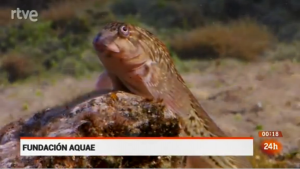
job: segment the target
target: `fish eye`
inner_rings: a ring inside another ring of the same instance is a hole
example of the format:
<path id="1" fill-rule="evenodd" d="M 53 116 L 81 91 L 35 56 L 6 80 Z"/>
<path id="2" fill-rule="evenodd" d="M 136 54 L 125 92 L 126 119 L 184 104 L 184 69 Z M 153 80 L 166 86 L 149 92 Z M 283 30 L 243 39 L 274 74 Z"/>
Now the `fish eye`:
<path id="1" fill-rule="evenodd" d="M 126 26 L 124 25 L 120 27 L 119 30 L 119 34 L 123 37 L 127 37 L 129 34 L 129 28 Z"/>

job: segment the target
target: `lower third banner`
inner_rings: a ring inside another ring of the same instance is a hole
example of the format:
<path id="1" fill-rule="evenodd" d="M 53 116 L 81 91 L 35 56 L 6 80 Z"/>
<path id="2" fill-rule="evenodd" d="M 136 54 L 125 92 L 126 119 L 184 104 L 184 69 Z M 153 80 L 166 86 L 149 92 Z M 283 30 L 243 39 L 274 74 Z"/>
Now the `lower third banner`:
<path id="1" fill-rule="evenodd" d="M 186 137 L 188 138 L 180 137 L 170 138 L 158 137 L 154 138 L 128 137 L 102 137 L 70 138 L 51 138 L 23 137 L 20 141 L 20 155 L 23 156 L 253 156 L 253 137 L 237 138 L 232 137 L 226 138 L 208 138 Z"/>

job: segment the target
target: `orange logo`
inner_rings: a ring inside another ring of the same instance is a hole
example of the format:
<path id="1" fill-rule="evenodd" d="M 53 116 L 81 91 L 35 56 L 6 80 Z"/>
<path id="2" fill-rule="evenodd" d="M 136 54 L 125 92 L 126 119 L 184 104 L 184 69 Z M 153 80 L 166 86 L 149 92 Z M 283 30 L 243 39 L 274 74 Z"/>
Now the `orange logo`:
<path id="1" fill-rule="evenodd" d="M 261 148 L 262 152 L 263 152 L 269 155 L 275 155 L 280 153 L 282 149 L 282 145 L 279 141 L 275 140 L 263 140 L 261 143 Z"/>

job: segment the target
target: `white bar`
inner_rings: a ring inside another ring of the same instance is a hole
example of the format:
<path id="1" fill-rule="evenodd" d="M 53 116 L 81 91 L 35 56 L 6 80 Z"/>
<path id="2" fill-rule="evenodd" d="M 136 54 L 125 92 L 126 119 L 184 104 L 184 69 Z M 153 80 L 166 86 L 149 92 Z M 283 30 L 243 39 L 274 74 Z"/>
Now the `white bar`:
<path id="1" fill-rule="evenodd" d="M 20 152 L 21 156 L 253 156 L 253 139 L 21 139 L 20 144 Z M 33 150 L 29 151 L 30 145 L 52 145 L 66 145 L 66 150 L 44 150 L 46 149 L 38 150 Z M 71 146 L 75 146 L 76 144 L 89 145 L 94 145 L 94 151 L 89 150 L 75 151 L 70 150 Z M 29 144 L 26 149 L 25 144 Z"/>

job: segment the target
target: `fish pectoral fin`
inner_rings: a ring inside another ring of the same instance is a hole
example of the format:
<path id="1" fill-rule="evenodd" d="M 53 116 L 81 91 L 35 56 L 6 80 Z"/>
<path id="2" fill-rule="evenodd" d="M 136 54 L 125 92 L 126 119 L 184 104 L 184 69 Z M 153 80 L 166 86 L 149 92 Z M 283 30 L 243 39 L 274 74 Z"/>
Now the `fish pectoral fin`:
<path id="1" fill-rule="evenodd" d="M 96 87 L 95 85 L 96 90 L 112 90 L 113 88 L 113 84 L 111 79 L 107 71 L 105 71 L 100 75 L 99 76 L 97 80 L 96 85 Z"/>

